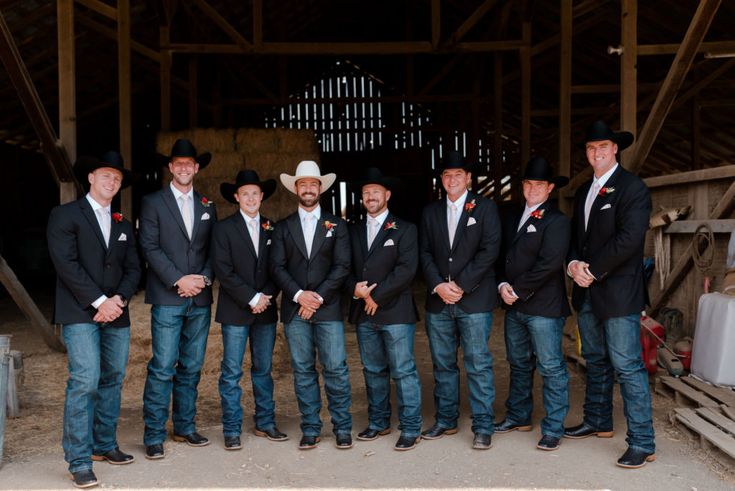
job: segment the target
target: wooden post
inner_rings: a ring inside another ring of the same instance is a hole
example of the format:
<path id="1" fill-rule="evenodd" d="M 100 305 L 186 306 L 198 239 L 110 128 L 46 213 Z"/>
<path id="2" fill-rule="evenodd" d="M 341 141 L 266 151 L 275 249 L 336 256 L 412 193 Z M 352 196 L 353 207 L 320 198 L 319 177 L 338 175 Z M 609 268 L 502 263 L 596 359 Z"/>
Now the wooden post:
<path id="1" fill-rule="evenodd" d="M 75 62 L 74 13 L 74 0 L 58 0 L 57 5 L 58 59 L 59 100 L 59 136 L 62 144 L 67 152 L 68 158 L 71 163 L 76 161 L 77 130 L 76 119 Z M 63 182 L 59 183 L 59 193 L 60 203 L 67 203 L 75 200 L 77 196 L 75 182 Z"/>
<path id="2" fill-rule="evenodd" d="M 162 131 L 169 131 L 171 127 L 171 54 L 170 50 L 162 48 L 160 54 L 160 125 Z M 165 46 L 169 44 L 169 26 L 159 26 L 159 41 L 161 46 Z"/>
<path id="3" fill-rule="evenodd" d="M 691 170 L 697 170 L 702 168 L 700 147 L 701 143 L 701 120 L 700 116 L 701 110 L 699 91 L 697 91 L 692 98 L 691 105 L 691 141 L 690 145 L 691 157 Z M 699 81 L 700 77 L 699 69 L 694 69 L 694 79 L 695 83 Z"/>
<path id="4" fill-rule="evenodd" d="M 262 49 L 263 37 L 263 0 L 253 0 L 253 44 L 256 51 Z"/>
<path id="5" fill-rule="evenodd" d="M 522 36 L 525 47 L 519 51 L 520 56 L 521 74 L 521 167 L 525 166 L 530 159 L 531 139 L 531 53 L 531 24 L 528 12 L 527 2 L 524 1 L 524 18 L 522 22 Z"/>
<path id="6" fill-rule="evenodd" d="M 431 41 L 432 49 L 436 50 L 439 45 L 441 33 L 441 0 L 431 0 Z"/>
<path id="7" fill-rule="evenodd" d="M 494 99 L 493 103 L 494 117 L 493 162 L 494 190 L 494 195 L 496 202 L 500 202 L 501 199 L 502 179 L 505 173 L 504 168 L 502 146 L 503 118 L 502 96 L 503 92 L 503 85 L 502 80 L 503 76 L 502 53 L 494 53 Z M 517 185 L 513 181 L 511 185 Z"/>
<path id="8" fill-rule="evenodd" d="M 130 0 L 118 0 L 117 4 L 118 52 L 118 69 L 119 119 L 120 152 L 123 157 L 125 168 L 129 170 L 132 168 L 132 133 L 131 114 L 132 110 L 131 97 L 131 53 L 130 30 Z M 124 216 L 132 217 L 132 190 L 129 186 L 121 191 L 121 210 Z"/>
<path id="9" fill-rule="evenodd" d="M 621 110 L 620 121 L 622 130 L 631 132 L 635 137 L 637 133 L 637 0 L 623 0 L 622 5 L 621 29 L 623 50 L 621 66 Z M 634 146 L 628 150 L 627 155 L 634 155 Z"/>
<path id="10" fill-rule="evenodd" d="M 559 107 L 559 174 L 571 177 L 572 162 L 571 147 L 571 88 L 572 82 L 571 78 L 572 72 L 571 60 L 572 52 L 572 16 L 573 12 L 571 0 L 561 0 L 561 20 L 560 55 L 560 84 Z M 571 200 L 559 199 L 560 210 L 569 214 L 571 210 Z"/>
<path id="11" fill-rule="evenodd" d="M 196 55 L 189 60 L 188 70 L 189 72 L 189 128 L 196 128 L 198 119 L 198 106 L 197 102 L 198 94 L 198 61 Z"/>

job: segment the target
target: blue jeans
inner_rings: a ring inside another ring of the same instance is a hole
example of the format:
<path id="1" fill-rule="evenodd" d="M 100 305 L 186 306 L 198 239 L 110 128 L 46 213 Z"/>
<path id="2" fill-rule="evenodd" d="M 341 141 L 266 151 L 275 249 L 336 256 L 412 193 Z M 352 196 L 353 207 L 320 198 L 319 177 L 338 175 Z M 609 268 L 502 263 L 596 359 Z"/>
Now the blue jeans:
<path id="1" fill-rule="evenodd" d="M 243 374 L 242 365 L 246 345 L 249 337 L 252 366 L 250 370 L 255 409 L 254 414 L 255 427 L 264 430 L 273 428 L 275 424 L 275 404 L 273 398 L 272 357 L 276 336 L 276 323 L 264 325 L 251 326 L 222 324 L 223 350 L 219 387 L 222 409 L 223 432 L 225 436 L 239 436 L 242 430 L 243 413 L 241 404 L 242 390 L 240 383 Z"/>
<path id="2" fill-rule="evenodd" d="M 474 433 L 490 434 L 494 432 L 494 415 L 493 406 L 495 395 L 492 366 L 493 360 L 488 345 L 492 324 L 492 312 L 468 314 L 456 305 L 446 305 L 439 314 L 427 312 L 426 317 L 427 332 L 432 356 L 435 385 L 434 391 L 436 424 L 443 428 L 456 428 L 459 415 L 459 369 L 457 364 L 458 348 L 462 347 L 472 418 L 472 429 Z"/>
<path id="3" fill-rule="evenodd" d="M 533 398 L 532 394 L 534 370 L 537 366 L 543 379 L 543 402 L 546 415 L 541 422 L 541 435 L 562 438 L 564 430 L 564 421 L 569 409 L 568 374 L 562 348 L 564 317 L 548 317 L 528 315 L 514 310 L 508 310 L 505 316 L 505 339 L 507 358 L 510 365 L 509 395 L 506 404 L 507 411 L 506 419 L 517 424 L 531 424 L 533 409 Z"/>
<path id="4" fill-rule="evenodd" d="M 322 373 L 334 434 L 350 433 L 352 428 L 352 419 L 349 411 L 351 404 L 351 389 L 347 364 L 343 322 L 339 321 L 306 321 L 297 316 L 293 320 L 285 325 L 285 332 L 289 347 L 293 372 L 295 392 L 301 416 L 301 429 L 304 436 L 320 436 L 322 424 L 320 417 L 321 403 L 320 389 L 316 362 L 317 353 L 322 369 Z"/>
<path id="5" fill-rule="evenodd" d="M 632 448 L 650 453 L 655 452 L 654 431 L 652 421 L 652 411 L 648 377 L 641 356 L 642 348 L 640 342 L 640 316 L 636 314 L 601 320 L 592 312 L 589 294 L 577 315 L 582 348 L 582 354 L 587 363 L 587 382 L 584 407 L 584 421 L 594 428 L 602 430 L 613 430 L 613 387 L 615 374 L 617 375 L 624 404 L 624 412 L 627 422 L 627 444 Z"/>
<path id="6" fill-rule="evenodd" d="M 169 406 L 173 397 L 172 417 L 174 434 L 187 435 L 196 431 L 195 420 L 196 413 L 197 389 L 205 354 L 210 324 L 211 306 L 200 307 L 194 306 L 192 298 L 180 306 L 154 305 L 151 310 L 152 358 L 148 364 L 143 404 L 145 428 L 144 441 L 145 446 L 164 443 L 167 435 L 166 424 L 169 414 Z"/>
<path id="7" fill-rule="evenodd" d="M 128 358 L 130 335 L 130 328 L 109 327 L 98 323 L 65 324 L 61 332 L 67 349 L 69 378 L 67 382 L 64 410 L 64 422 L 62 444 L 66 460 L 72 473 L 92 468 L 91 456 L 104 454 L 117 447 L 116 432 L 118 419 L 120 412 L 121 390 Z"/>
<path id="8" fill-rule="evenodd" d="M 414 349 L 415 324 L 380 325 L 371 323 L 362 323 L 357 326 L 357 335 L 367 392 L 369 423 L 369 429 L 382 430 L 390 427 L 391 410 L 390 401 L 390 378 L 394 380 L 398 402 L 399 428 L 404 436 L 416 438 L 420 435 L 422 421 L 421 408 L 421 386 L 415 362 Z"/>

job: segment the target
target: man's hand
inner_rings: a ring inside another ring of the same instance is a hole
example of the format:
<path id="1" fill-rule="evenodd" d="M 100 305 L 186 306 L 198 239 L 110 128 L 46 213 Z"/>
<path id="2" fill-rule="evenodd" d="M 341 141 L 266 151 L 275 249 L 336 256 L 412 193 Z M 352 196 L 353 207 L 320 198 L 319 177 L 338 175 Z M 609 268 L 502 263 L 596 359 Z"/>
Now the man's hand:
<path id="1" fill-rule="evenodd" d="M 300 306 L 299 314 L 303 319 L 307 320 L 321 307 L 323 300 L 316 292 L 310 291 L 303 291 L 298 298 L 298 302 Z"/>
<path id="2" fill-rule="evenodd" d="M 461 299 L 463 294 L 463 290 L 457 286 L 454 282 L 445 282 L 441 283 L 435 287 L 435 291 L 442 299 L 446 304 L 455 304 Z"/>
<path id="3" fill-rule="evenodd" d="M 178 294 L 182 297 L 192 297 L 198 295 L 205 287 L 205 283 L 203 277 L 200 275 L 190 274 L 182 277 L 176 283 L 178 290 Z"/>
<path id="4" fill-rule="evenodd" d="M 111 322 L 118 318 L 123 312 L 121 304 L 122 300 L 118 296 L 114 296 L 104 301 L 98 308 L 93 320 L 100 323 Z"/>
<path id="5" fill-rule="evenodd" d="M 251 308 L 253 314 L 259 314 L 265 311 L 271 304 L 270 300 L 273 296 L 261 293 L 258 301 L 256 305 Z"/>
<path id="6" fill-rule="evenodd" d="M 365 299 L 365 298 L 369 297 L 372 291 L 377 285 L 377 282 L 369 286 L 367 285 L 367 281 L 361 281 L 356 284 L 353 294 L 354 297 Z"/>
<path id="7" fill-rule="evenodd" d="M 505 284 L 500 287 L 500 294 L 502 299 L 507 305 L 511 305 L 518 300 L 518 296 L 514 292 L 512 288 L 509 284 Z"/>
<path id="8" fill-rule="evenodd" d="M 315 311 L 302 306 L 300 308 L 298 313 L 300 317 L 304 320 L 310 320 L 313 315 Z"/>
<path id="9" fill-rule="evenodd" d="M 575 261 L 569 268 L 569 270 L 572 275 L 572 277 L 576 284 L 583 288 L 588 288 L 592 283 L 596 279 L 589 273 L 589 264 L 585 262 L 581 261 Z"/>
<path id="10" fill-rule="evenodd" d="M 378 308 L 378 304 L 373 300 L 371 296 L 369 296 L 365 298 L 365 306 L 364 310 L 368 315 L 373 316 L 376 312 Z"/>

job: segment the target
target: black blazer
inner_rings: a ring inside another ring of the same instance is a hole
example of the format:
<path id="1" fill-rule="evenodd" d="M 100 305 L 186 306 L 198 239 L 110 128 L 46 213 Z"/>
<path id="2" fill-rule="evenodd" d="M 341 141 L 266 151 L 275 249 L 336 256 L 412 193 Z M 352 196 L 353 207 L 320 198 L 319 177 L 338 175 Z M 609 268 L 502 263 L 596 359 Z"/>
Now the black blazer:
<path id="1" fill-rule="evenodd" d="M 273 222 L 261 215 L 260 220 L 258 255 L 256 255 L 247 225 L 241 213 L 238 211 L 226 219 L 215 224 L 212 242 L 212 262 L 215 273 L 220 283 L 215 320 L 223 324 L 246 325 L 271 324 L 277 322 L 276 297 L 278 293 L 277 288 L 270 278 L 268 269 L 269 257 L 272 241 L 272 231 L 267 229 L 274 227 Z M 272 303 L 263 313 L 254 315 L 248 302 L 259 292 L 272 296 Z"/>
<path id="2" fill-rule="evenodd" d="M 619 166 L 605 184 L 605 188 L 614 190 L 596 198 L 592 206 L 587 231 L 584 225 L 584 206 L 592 181 L 588 181 L 577 190 L 572 221 L 572 237 L 568 259 L 589 262 L 590 271 L 597 279 L 589 288 L 593 313 L 601 319 L 605 319 L 640 313 L 644 308 L 647 301 L 647 293 L 643 271 L 643 254 L 645 235 L 648 228 L 652 206 L 649 191 L 641 179 Z M 586 290 L 574 284 L 572 302 L 576 311 L 581 308 Z"/>
<path id="3" fill-rule="evenodd" d="M 169 185 L 161 190 L 143 197 L 141 208 L 139 238 L 142 251 L 148 266 L 145 302 L 149 304 L 164 305 L 182 305 L 187 299 L 179 296 L 174 283 L 187 274 L 199 274 L 214 279 L 210 256 L 210 242 L 213 226 L 217 219 L 215 206 L 210 200 L 207 207 L 202 202 L 202 196 L 194 190 L 194 221 L 191 241 L 188 236 L 179 207 Z M 196 306 L 209 306 L 212 302 L 211 287 L 206 287 L 193 299 Z"/>
<path id="4" fill-rule="evenodd" d="M 132 225 L 126 218 L 119 222 L 111 220 L 109 248 L 105 243 L 96 215 L 86 197 L 76 201 L 55 207 L 50 214 L 47 231 L 49 253 L 57 273 L 54 317 L 54 322 L 62 324 L 83 323 L 92 323 L 97 310 L 90 304 L 104 294 L 109 297 L 119 294 L 129 300 L 136 292 L 141 274 L 140 264 Z M 121 316 L 108 325 L 116 327 L 130 327 L 129 311 L 126 306 Z"/>
<path id="5" fill-rule="evenodd" d="M 432 293 L 436 285 L 452 279 L 466 292 L 457 305 L 467 313 L 491 312 L 496 305 L 497 296 L 494 265 L 499 252 L 501 240 L 501 227 L 496 205 L 493 201 L 469 192 L 459 220 L 454 242 L 450 250 L 448 230 L 446 198 L 430 204 L 423 211 L 420 241 L 420 259 L 428 289 L 426 307 L 429 312 L 438 313 L 444 308 L 445 304 L 437 294 Z"/>
<path id="6" fill-rule="evenodd" d="M 565 317 L 571 314 L 566 293 L 564 265 L 568 250 L 570 237 L 570 219 L 547 201 L 536 209 L 544 214 L 539 218 L 529 217 L 517 231 L 524 209 L 515 209 L 503 219 L 503 242 L 501 258 L 498 262 L 498 283 L 508 282 L 520 298 L 510 306 L 504 305 L 508 309 L 517 311 L 528 315 L 550 317 Z"/>
<path id="7" fill-rule="evenodd" d="M 310 258 L 306 253 L 306 248 L 298 212 L 292 214 L 277 224 L 272 238 L 271 259 L 271 275 L 275 283 L 283 292 L 281 304 L 281 320 L 285 323 L 290 322 L 299 310 L 299 304 L 293 301 L 294 295 L 300 290 L 316 291 L 325 301 L 312 317 L 313 321 L 342 321 L 341 300 L 341 291 L 350 269 L 350 244 L 346 221 L 322 210 L 321 217 L 316 226 Z M 331 231 L 325 226 L 328 221 L 333 227 Z"/>
<path id="8" fill-rule="evenodd" d="M 349 319 L 351 323 L 371 322 L 382 325 L 415 323 L 418 319 L 417 311 L 411 289 L 411 284 L 418 266 L 418 246 L 416 226 L 389 213 L 374 240 L 370 249 L 367 248 L 367 238 L 366 219 L 349 226 L 352 257 L 351 273 L 347 280 L 346 287 L 352 297 L 357 282 L 366 280 L 369 284 L 378 283 L 371 295 L 379 307 L 374 316 L 368 316 L 364 311 L 365 302 L 361 299 L 357 300 L 353 298 L 350 307 Z M 389 224 L 395 224 L 395 228 L 387 228 Z"/>

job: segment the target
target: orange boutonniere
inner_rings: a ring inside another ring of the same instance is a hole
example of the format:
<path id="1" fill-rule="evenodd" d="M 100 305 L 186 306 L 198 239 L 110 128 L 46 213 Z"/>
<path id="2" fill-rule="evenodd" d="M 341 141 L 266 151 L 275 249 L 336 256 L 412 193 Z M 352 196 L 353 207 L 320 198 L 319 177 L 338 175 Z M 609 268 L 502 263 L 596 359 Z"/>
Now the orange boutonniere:
<path id="1" fill-rule="evenodd" d="M 270 221 L 266 221 L 260 225 L 262 227 L 264 231 L 273 231 L 274 229 L 275 228 L 271 225 Z"/>
<path id="2" fill-rule="evenodd" d="M 123 217 L 122 213 L 118 212 L 114 212 L 111 216 L 112 220 L 113 220 L 117 223 L 119 223 L 122 221 L 124 217 Z"/>
<path id="3" fill-rule="evenodd" d="M 209 207 L 211 203 L 206 197 L 202 197 L 201 202 L 201 204 L 205 207 Z"/>
<path id="4" fill-rule="evenodd" d="M 337 225 L 337 224 L 328 220 L 325 220 L 323 224 L 327 231 L 332 231 Z"/>
<path id="5" fill-rule="evenodd" d="M 473 200 L 465 204 L 464 209 L 466 212 L 470 213 L 476 206 L 476 201 L 474 198 Z"/>
<path id="6" fill-rule="evenodd" d="M 398 227 L 395 221 L 391 222 L 389 222 L 384 226 L 384 230 L 398 230 Z"/>
<path id="7" fill-rule="evenodd" d="M 531 218 L 538 219 L 542 219 L 544 215 L 545 211 L 544 209 L 536 209 L 538 210 L 534 210 L 530 215 Z"/>
<path id="8" fill-rule="evenodd" d="M 613 193 L 616 189 L 613 187 L 603 187 L 598 191 L 598 196 L 603 197 Z"/>

